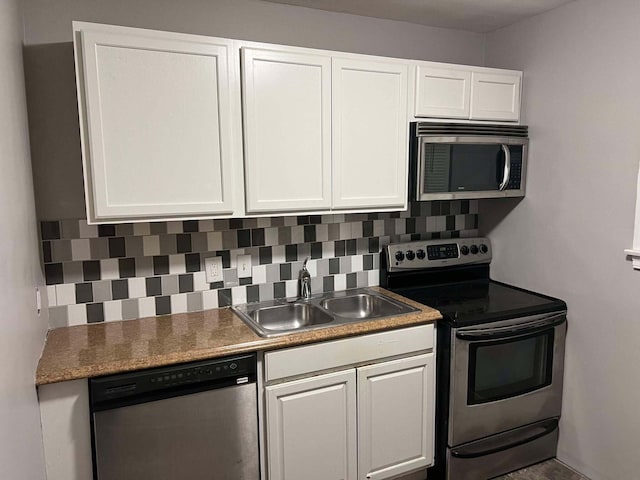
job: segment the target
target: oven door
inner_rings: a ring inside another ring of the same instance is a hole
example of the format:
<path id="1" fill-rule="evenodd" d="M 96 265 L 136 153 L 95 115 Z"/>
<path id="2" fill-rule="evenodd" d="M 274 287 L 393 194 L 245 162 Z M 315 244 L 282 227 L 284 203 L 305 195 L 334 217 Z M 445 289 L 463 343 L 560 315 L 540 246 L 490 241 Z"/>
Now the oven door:
<path id="1" fill-rule="evenodd" d="M 566 312 L 557 312 L 491 323 L 477 326 L 453 329 L 451 341 L 452 353 L 450 393 L 449 445 L 454 446 L 552 417 L 559 417 L 561 412 L 564 353 L 566 330 Z"/>

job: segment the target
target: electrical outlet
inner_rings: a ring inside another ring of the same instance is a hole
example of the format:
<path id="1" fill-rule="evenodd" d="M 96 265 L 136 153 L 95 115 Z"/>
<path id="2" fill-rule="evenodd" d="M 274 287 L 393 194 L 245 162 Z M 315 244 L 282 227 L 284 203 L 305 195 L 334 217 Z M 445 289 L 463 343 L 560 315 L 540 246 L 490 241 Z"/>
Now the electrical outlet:
<path id="1" fill-rule="evenodd" d="M 205 265 L 206 279 L 207 283 L 222 282 L 223 280 L 223 260 L 221 256 L 214 257 L 208 257 L 204 259 Z"/>
<path id="2" fill-rule="evenodd" d="M 252 277 L 251 255 L 239 255 L 237 258 L 237 266 L 238 278 L 243 278 Z"/>

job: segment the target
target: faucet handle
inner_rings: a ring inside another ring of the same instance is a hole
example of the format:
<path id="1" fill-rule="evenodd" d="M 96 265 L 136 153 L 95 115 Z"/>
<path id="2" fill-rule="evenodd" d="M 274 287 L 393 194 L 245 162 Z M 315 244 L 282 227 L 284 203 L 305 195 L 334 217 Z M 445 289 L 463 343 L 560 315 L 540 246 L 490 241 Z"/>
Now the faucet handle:
<path id="1" fill-rule="evenodd" d="M 310 257 L 306 257 L 303 263 L 302 270 L 304 271 L 308 271 L 307 266 L 307 262 L 309 261 Z"/>

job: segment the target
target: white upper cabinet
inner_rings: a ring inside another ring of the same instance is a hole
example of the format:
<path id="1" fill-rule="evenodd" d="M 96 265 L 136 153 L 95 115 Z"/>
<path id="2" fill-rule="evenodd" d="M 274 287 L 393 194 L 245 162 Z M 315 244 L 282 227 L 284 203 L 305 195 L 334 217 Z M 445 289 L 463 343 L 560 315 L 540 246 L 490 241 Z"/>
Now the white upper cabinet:
<path id="1" fill-rule="evenodd" d="M 344 208 L 371 208 L 406 207 L 407 197 L 408 130 L 407 114 L 408 64 L 341 58 L 334 58 L 332 64 L 332 182 L 333 207 L 337 209 Z"/>
<path id="2" fill-rule="evenodd" d="M 331 58 L 327 56 L 252 48 L 242 48 L 242 60 L 245 148 L 246 196 L 247 213 L 253 213 L 322 210 L 329 210 L 331 205 Z"/>
<path id="3" fill-rule="evenodd" d="M 90 222 L 103 222 L 147 219 L 192 218 L 220 215 L 230 216 L 238 211 L 234 202 L 233 165 L 241 154 L 234 140 L 240 126 L 237 57 L 231 40 L 74 22 L 77 76 L 88 218 Z M 239 105 L 234 112 L 233 101 Z"/>
<path id="4" fill-rule="evenodd" d="M 522 72 L 478 67 L 451 65 L 427 62 L 419 62 L 416 67 L 415 100 L 414 113 L 415 117 L 442 118 L 504 122 L 517 122 L 520 118 L 520 99 Z"/>
<path id="5" fill-rule="evenodd" d="M 415 116 L 420 117 L 455 118 L 468 119 L 470 114 L 471 73 L 469 70 L 420 65 L 416 69 L 416 83 Z"/>
<path id="6" fill-rule="evenodd" d="M 472 76 L 471 103 L 470 119 L 475 120 L 518 121 L 520 116 L 520 98 L 522 73 L 518 72 L 511 73 L 495 73 L 473 72 Z"/>
<path id="7" fill-rule="evenodd" d="M 407 209 L 409 120 L 423 117 L 470 121 L 519 122 L 522 72 L 388 58 L 80 22 L 73 22 L 74 41 L 87 214 L 89 223 L 103 223 L 311 213 L 392 211 Z"/>

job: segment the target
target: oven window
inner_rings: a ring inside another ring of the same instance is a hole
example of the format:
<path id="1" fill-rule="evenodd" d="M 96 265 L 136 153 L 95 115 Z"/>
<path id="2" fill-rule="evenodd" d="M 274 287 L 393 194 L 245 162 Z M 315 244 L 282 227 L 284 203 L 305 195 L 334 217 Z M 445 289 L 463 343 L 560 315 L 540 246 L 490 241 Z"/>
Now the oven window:
<path id="1" fill-rule="evenodd" d="M 552 380 L 553 360 L 554 330 L 552 329 L 545 333 L 494 342 L 474 342 L 469 345 L 469 375 L 468 404 L 480 404 L 515 396 L 550 385 Z"/>

